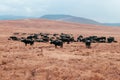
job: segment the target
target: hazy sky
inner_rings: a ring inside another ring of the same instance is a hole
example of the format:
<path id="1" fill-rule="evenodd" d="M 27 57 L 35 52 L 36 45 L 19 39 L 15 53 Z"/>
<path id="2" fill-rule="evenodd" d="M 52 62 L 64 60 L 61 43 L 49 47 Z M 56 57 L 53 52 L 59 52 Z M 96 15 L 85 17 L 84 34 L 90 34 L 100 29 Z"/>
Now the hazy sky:
<path id="1" fill-rule="evenodd" d="M 101 22 L 120 22 L 120 0 L 0 0 L 0 15 L 18 15 L 25 16 L 23 15 L 28 16 L 41 16 L 47 14 L 66 14 L 75 16 L 88 18 Z"/>

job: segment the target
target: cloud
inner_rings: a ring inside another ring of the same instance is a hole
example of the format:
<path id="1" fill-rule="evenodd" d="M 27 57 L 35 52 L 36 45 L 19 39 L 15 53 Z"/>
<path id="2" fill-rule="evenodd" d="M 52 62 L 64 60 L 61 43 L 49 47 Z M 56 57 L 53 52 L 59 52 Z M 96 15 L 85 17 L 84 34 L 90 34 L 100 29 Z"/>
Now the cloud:
<path id="1" fill-rule="evenodd" d="M 102 22 L 119 22 L 120 16 L 120 12 L 118 8 L 120 7 L 119 2 L 120 4 L 120 0 L 0 0 L 0 15 L 4 15 L 8 14 L 12 15 L 29 16 L 41 16 L 45 14 L 68 14 L 81 17 L 84 17 L 96 20 Z"/>
<path id="2" fill-rule="evenodd" d="M 48 6 L 49 5 L 45 5 L 47 4 L 42 0 L 37 0 L 31 1 L 33 0 L 29 1 L 31 0 L 21 0 L 23 1 L 19 0 L 3 0 L 5 1 L 1 1 L 0 6 L 0 15 L 8 15 L 6 14 L 15 15 L 22 15 L 23 17 L 23 15 L 27 16 L 25 15 L 30 16 L 36 16 L 36 13 L 38 15 L 40 13 L 44 13 L 46 10 Z"/>

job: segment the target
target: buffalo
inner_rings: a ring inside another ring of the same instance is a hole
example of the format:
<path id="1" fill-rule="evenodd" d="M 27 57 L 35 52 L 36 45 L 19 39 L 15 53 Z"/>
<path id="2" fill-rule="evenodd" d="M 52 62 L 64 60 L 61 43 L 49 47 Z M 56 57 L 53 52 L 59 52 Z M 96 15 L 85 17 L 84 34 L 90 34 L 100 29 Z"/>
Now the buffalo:
<path id="1" fill-rule="evenodd" d="M 20 39 L 18 37 L 14 36 L 11 36 L 7 39 L 10 40 L 19 41 Z"/>
<path id="2" fill-rule="evenodd" d="M 27 44 L 34 45 L 34 40 L 28 39 L 24 39 L 20 41 L 22 42 L 26 45 L 24 46 L 27 46 Z"/>
<path id="3" fill-rule="evenodd" d="M 56 49 L 58 45 L 59 46 L 62 48 L 63 46 L 63 42 L 60 40 L 51 40 L 50 44 L 54 44 Z"/>
<path id="4" fill-rule="evenodd" d="M 91 40 L 89 39 L 88 38 L 85 42 L 86 48 L 91 48 Z"/>
<path id="5" fill-rule="evenodd" d="M 107 40 L 108 43 L 116 42 L 118 41 L 115 41 L 114 37 L 108 37 Z"/>
<path id="6" fill-rule="evenodd" d="M 61 33 L 60 38 L 60 40 L 64 41 L 62 42 L 67 42 L 68 45 L 70 42 L 74 42 L 75 41 L 73 36 L 71 34 L 67 34 Z"/>
<path id="7" fill-rule="evenodd" d="M 81 34 L 78 38 L 77 36 L 77 42 L 82 42 L 83 36 Z"/>

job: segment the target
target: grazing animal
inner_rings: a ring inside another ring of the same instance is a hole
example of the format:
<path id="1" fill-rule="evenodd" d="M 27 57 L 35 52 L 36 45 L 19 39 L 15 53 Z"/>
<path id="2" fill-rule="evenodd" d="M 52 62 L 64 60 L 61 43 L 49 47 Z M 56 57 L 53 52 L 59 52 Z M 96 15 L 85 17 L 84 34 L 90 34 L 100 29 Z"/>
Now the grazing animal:
<path id="1" fill-rule="evenodd" d="M 64 42 L 67 42 L 68 45 L 70 43 L 70 39 L 68 38 L 61 38 L 60 40 Z"/>
<path id="2" fill-rule="evenodd" d="M 75 41 L 73 36 L 71 35 L 73 34 L 67 34 L 61 33 L 60 38 L 60 40 L 64 41 L 62 42 L 67 42 L 68 45 L 70 42 L 74 42 Z"/>
<path id="3" fill-rule="evenodd" d="M 82 42 L 83 36 L 81 34 L 78 38 L 77 36 L 77 42 Z"/>
<path id="4" fill-rule="evenodd" d="M 60 34 L 53 34 L 54 37 L 55 35 L 55 37 L 59 35 Z"/>
<path id="5" fill-rule="evenodd" d="M 15 36 L 10 36 L 8 39 L 8 40 L 12 40 L 17 41 L 20 39 Z"/>
<path id="6" fill-rule="evenodd" d="M 95 39 L 97 40 L 96 41 L 101 43 L 105 43 L 106 41 L 106 37 L 99 37 Z"/>
<path id="7" fill-rule="evenodd" d="M 91 48 L 91 40 L 89 39 L 88 38 L 85 42 L 86 48 Z"/>
<path id="8" fill-rule="evenodd" d="M 27 35 L 27 39 L 38 39 L 38 35 L 36 34 L 28 36 Z"/>
<path id="9" fill-rule="evenodd" d="M 96 36 L 89 36 L 90 39 L 92 43 L 94 43 L 98 42 L 97 39 L 99 38 Z"/>
<path id="10" fill-rule="evenodd" d="M 60 40 L 51 40 L 50 44 L 54 44 L 56 49 L 58 45 L 59 46 L 62 48 L 63 46 L 63 42 Z"/>
<path id="11" fill-rule="evenodd" d="M 44 42 L 49 42 L 49 37 L 46 35 L 42 37 L 42 38 Z"/>
<path id="12" fill-rule="evenodd" d="M 24 46 L 27 46 L 27 44 L 34 45 L 34 40 L 28 39 L 24 39 L 20 41 L 22 42 L 26 45 Z"/>
<path id="13" fill-rule="evenodd" d="M 114 38 L 115 37 L 110 37 L 108 38 L 107 39 L 108 44 L 109 43 L 116 42 Z"/>

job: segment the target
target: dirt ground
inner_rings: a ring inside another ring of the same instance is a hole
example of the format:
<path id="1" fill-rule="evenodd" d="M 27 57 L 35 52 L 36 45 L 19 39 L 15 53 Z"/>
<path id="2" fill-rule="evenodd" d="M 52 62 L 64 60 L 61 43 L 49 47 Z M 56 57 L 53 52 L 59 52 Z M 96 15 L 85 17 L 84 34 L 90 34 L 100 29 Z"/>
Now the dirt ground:
<path id="1" fill-rule="evenodd" d="M 93 25 L 80 24 L 70 23 L 61 22 L 44 20 L 18 20 L 14 21 L 0 21 L 0 80 L 120 80 L 120 28 L 116 27 L 109 27 Z M 79 35 L 79 34 L 83 34 L 85 36 L 91 35 L 106 36 L 114 36 L 115 38 L 118 42 L 116 43 L 92 43 L 92 47 L 93 48 L 89 49 L 86 48 L 84 43 L 76 42 L 68 44 L 64 44 L 63 48 L 56 48 L 52 45 L 48 43 L 35 43 L 35 45 L 26 47 L 23 43 L 16 41 L 9 41 L 7 38 L 15 32 L 37 33 L 40 32 L 59 33 L 63 32 L 68 33 L 72 33 L 75 37 Z"/>

